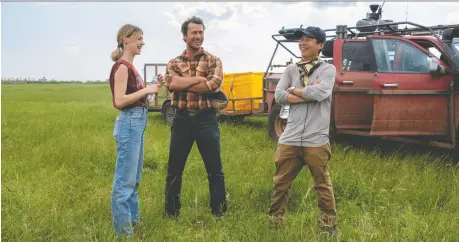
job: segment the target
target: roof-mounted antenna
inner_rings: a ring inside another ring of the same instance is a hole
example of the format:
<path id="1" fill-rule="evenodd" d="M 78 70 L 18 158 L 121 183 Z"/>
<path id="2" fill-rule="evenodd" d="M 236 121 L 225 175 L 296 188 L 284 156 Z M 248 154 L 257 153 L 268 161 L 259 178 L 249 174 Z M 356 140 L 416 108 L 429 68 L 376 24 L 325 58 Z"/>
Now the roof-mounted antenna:
<path id="1" fill-rule="evenodd" d="M 384 0 L 382 4 L 378 6 L 377 10 L 375 11 L 377 18 L 376 20 L 378 24 L 381 23 L 382 19 L 382 9 L 385 3 L 385 2 Z M 375 31 L 379 32 L 380 31 L 380 27 L 378 26 Z"/>
<path id="2" fill-rule="evenodd" d="M 406 1 L 406 18 L 405 22 L 409 22 L 407 21 L 408 9 L 408 4 Z M 407 23 L 405 26 L 405 31 L 407 28 Z"/>
<path id="3" fill-rule="evenodd" d="M 378 9 L 378 13 L 379 19 L 382 19 L 382 9 L 385 3 L 385 2 L 384 0 L 381 6 L 380 4 L 380 7 Z"/>

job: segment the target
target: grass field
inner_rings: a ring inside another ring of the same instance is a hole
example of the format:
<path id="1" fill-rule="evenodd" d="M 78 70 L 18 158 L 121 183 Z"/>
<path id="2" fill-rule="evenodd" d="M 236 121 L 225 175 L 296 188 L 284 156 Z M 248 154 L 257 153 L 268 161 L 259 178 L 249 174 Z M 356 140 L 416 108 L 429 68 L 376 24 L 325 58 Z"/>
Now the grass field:
<path id="1" fill-rule="evenodd" d="M 417 154 L 397 152 L 390 155 L 349 145 L 345 142 L 333 143 L 333 155 L 330 166 L 340 221 L 339 232 L 331 237 L 319 233 L 315 228 L 318 211 L 309 171 L 304 168 L 294 183 L 288 206 L 286 226 L 283 230 L 270 230 L 266 213 L 269 206 L 274 168 L 274 155 L 276 144 L 267 138 L 265 118 L 249 118 L 243 124 L 221 123 L 222 155 L 228 191 L 229 212 L 220 220 L 212 217 L 208 208 L 208 187 L 204 166 L 195 145 L 188 159 L 183 178 L 181 217 L 176 221 L 163 217 L 163 200 L 170 131 L 157 113 L 150 113 L 145 140 L 145 164 L 139 193 L 141 205 L 142 223 L 133 241 L 424 241 L 459 241 L 459 166 L 445 157 L 422 152 Z M 112 106 L 108 84 L 58 84 L 32 85 L 2 85 L 2 124 L 1 233 L 2 241 L 115 241 L 110 216 L 110 195 L 116 155 L 112 134 L 116 111 Z"/>

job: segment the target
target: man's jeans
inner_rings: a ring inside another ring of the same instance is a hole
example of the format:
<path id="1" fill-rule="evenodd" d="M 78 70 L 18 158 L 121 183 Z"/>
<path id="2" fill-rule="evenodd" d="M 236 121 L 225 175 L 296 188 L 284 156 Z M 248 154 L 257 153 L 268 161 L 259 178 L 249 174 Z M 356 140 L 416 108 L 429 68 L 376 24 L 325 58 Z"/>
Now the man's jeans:
<path id="1" fill-rule="evenodd" d="M 165 210 L 167 215 L 176 217 L 179 216 L 181 205 L 180 197 L 182 181 L 182 175 L 186 161 L 194 142 L 196 142 L 207 172 L 210 195 L 210 206 L 212 213 L 216 216 L 221 216 L 226 210 L 226 192 L 220 152 L 220 134 L 215 109 L 209 109 L 202 111 L 194 111 L 177 110 L 171 129 L 171 137 L 167 176 L 166 178 L 165 201 Z"/>
<path id="2" fill-rule="evenodd" d="M 136 107 L 121 111 L 115 122 L 113 134 L 117 145 L 117 156 L 111 200 L 112 215 L 114 220 L 113 224 L 117 235 L 123 235 L 128 236 L 133 234 L 132 224 L 138 224 L 139 216 L 138 188 L 142 173 L 144 150 L 144 132 L 147 121 L 147 108 L 143 107 Z"/>

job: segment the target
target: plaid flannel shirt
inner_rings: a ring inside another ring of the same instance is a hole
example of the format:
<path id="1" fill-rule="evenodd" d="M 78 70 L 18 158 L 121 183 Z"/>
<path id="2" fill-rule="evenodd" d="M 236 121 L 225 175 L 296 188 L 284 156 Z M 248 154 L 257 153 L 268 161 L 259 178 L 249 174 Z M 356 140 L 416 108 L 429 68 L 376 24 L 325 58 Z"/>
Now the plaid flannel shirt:
<path id="1" fill-rule="evenodd" d="M 218 92 L 223 82 L 223 76 L 222 63 L 220 59 L 201 48 L 201 51 L 195 54 L 191 60 L 188 59 L 186 55 L 186 50 L 180 55 L 170 60 L 167 65 L 165 77 L 165 85 L 169 87 L 173 77 L 177 75 L 183 77 L 202 76 L 207 78 L 206 84 L 211 92 Z M 205 93 L 198 93 L 185 90 L 181 91 L 173 91 L 172 106 L 181 109 L 203 110 L 211 107 L 210 99 L 206 97 Z"/>

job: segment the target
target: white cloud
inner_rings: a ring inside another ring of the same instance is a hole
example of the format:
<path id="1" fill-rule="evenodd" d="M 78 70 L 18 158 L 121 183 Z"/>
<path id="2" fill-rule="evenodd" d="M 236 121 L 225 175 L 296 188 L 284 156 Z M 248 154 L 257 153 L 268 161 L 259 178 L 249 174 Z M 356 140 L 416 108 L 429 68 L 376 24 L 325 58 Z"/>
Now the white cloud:
<path id="1" fill-rule="evenodd" d="M 145 47 L 141 55 L 136 57 L 134 65 L 141 71 L 144 63 L 163 63 L 180 54 L 185 47 L 180 31 L 180 25 L 187 18 L 195 14 L 203 18 L 206 25 L 204 47 L 221 58 L 226 72 L 244 72 L 249 71 L 264 72 L 274 50 L 276 42 L 272 40 L 271 35 L 276 34 L 282 27 L 289 28 L 312 25 L 324 28 L 334 28 L 338 25 L 354 26 L 358 20 L 364 18 L 369 11 L 369 2 L 358 2 L 354 4 L 329 5 L 322 4 L 319 6 L 310 2 L 280 3 L 243 2 L 157 3 L 129 3 L 43 3 L 50 8 L 36 7 L 33 11 L 25 13 L 19 8 L 16 14 L 9 13 L 15 4 L 2 3 L 2 20 L 5 27 L 2 31 L 2 76 L 22 76 L 41 77 L 45 71 L 48 79 L 106 79 L 112 63 L 109 55 L 116 45 L 115 40 L 116 33 L 121 25 L 129 22 L 138 25 L 144 30 Z M 404 21 L 407 16 L 409 21 L 428 26 L 440 24 L 459 24 L 459 3 L 452 2 L 432 3 L 418 2 L 386 2 L 383 11 L 383 19 L 391 19 L 395 21 Z M 21 41 L 20 46 L 14 46 L 15 42 L 25 37 L 19 33 L 28 33 L 34 29 L 43 36 L 52 36 L 58 47 L 47 43 L 41 44 Z M 280 47 L 274 60 L 274 64 L 284 64 L 292 56 Z M 15 18 L 19 13 L 25 14 L 36 21 L 20 22 L 25 20 Z M 26 58 L 30 56 L 42 56 L 47 53 L 51 53 L 45 62 L 42 58 Z M 79 16 L 86 13 L 86 18 L 76 21 L 67 16 Z M 291 50 L 298 53 L 296 44 L 290 44 Z M 55 20 L 59 18 L 59 24 L 48 24 Z M 33 6 L 41 3 L 30 3 L 27 7 Z M 68 8 L 75 5 L 75 9 Z"/>
<path id="2" fill-rule="evenodd" d="M 234 51 L 232 49 L 227 47 L 227 46 L 220 43 L 213 41 L 209 41 L 211 42 L 207 42 L 207 47 L 205 47 L 209 50 L 222 50 L 228 52 Z"/>
<path id="3" fill-rule="evenodd" d="M 223 15 L 227 10 L 224 6 L 219 5 L 219 4 L 214 2 L 210 2 L 206 3 L 207 2 L 202 2 L 199 4 L 203 7 L 197 9 L 202 9 L 206 11 L 214 14 L 219 17 Z"/>
<path id="4" fill-rule="evenodd" d="M 68 46 L 65 51 L 70 54 L 78 54 L 79 52 L 79 51 L 78 47 L 74 46 Z"/>
<path id="5" fill-rule="evenodd" d="M 170 19 L 167 23 L 172 25 L 175 26 L 180 26 L 180 23 L 177 21 L 176 16 L 175 16 L 171 13 L 165 11 L 161 11 L 164 15 L 170 18 Z"/>
<path id="6" fill-rule="evenodd" d="M 56 2 L 37 2 L 33 4 L 36 4 L 34 5 L 41 6 L 51 6 L 56 5 Z"/>
<path id="7" fill-rule="evenodd" d="M 447 24 L 459 24 L 459 12 L 454 12 L 452 13 L 448 13 L 446 17 L 446 20 Z"/>
<path id="8" fill-rule="evenodd" d="M 249 14 L 256 18 L 270 17 L 267 15 L 269 14 L 266 9 L 264 4 L 260 3 L 256 4 L 254 3 L 250 3 L 244 2 L 246 3 L 242 3 L 242 13 L 245 14 Z"/>
<path id="9" fill-rule="evenodd" d="M 74 8 L 78 7 L 75 5 L 79 3 L 77 2 L 72 3 L 54 2 L 35 2 L 33 4 L 39 7 L 64 7 L 68 9 L 70 8 Z"/>
<path id="10" fill-rule="evenodd" d="M 218 29 L 221 31 L 228 31 L 241 30 L 249 27 L 249 25 L 241 21 L 239 15 L 233 15 L 230 19 L 226 20 L 213 20 L 211 24 L 212 24 L 214 28 Z M 237 35 L 237 32 L 233 32 L 236 33 Z"/>

